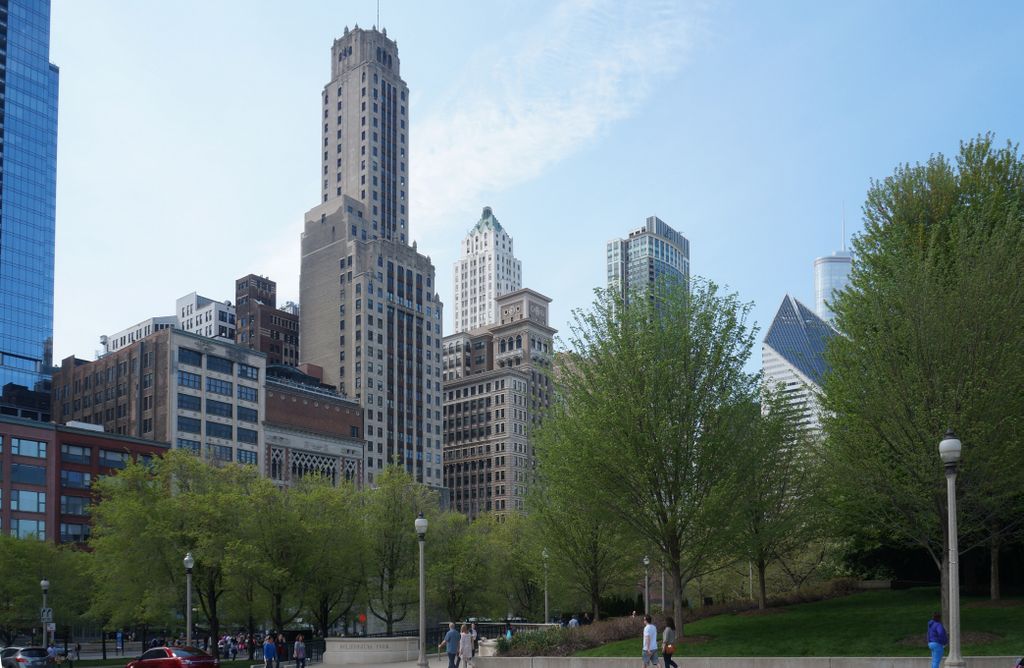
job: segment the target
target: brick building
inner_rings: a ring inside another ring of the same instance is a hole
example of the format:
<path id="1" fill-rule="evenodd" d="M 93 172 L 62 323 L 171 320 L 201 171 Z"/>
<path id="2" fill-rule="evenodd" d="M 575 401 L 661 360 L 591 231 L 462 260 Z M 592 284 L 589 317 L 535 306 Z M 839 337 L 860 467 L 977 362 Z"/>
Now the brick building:
<path id="1" fill-rule="evenodd" d="M 269 364 L 282 364 L 296 367 L 299 362 L 299 314 L 277 308 L 276 282 L 264 277 L 251 274 L 236 280 L 236 342 L 241 345 L 265 353 Z"/>
<path id="2" fill-rule="evenodd" d="M 134 459 L 161 456 L 168 448 L 167 444 L 70 425 L 56 425 L 0 415 L 0 530 L 22 538 L 31 536 L 62 543 L 82 543 L 90 536 L 90 521 L 87 513 L 91 498 L 91 485 L 100 475 L 111 475 Z"/>
<path id="3" fill-rule="evenodd" d="M 288 485 L 305 475 L 320 474 L 336 483 L 344 479 L 361 486 L 365 444 L 363 428 L 363 409 L 359 403 L 338 393 L 335 388 L 321 382 L 321 373 L 318 368 L 305 365 L 300 369 L 283 365 L 272 365 L 267 368 L 266 383 L 266 418 L 264 426 L 267 445 L 268 475 L 281 485 Z"/>
<path id="4" fill-rule="evenodd" d="M 92 362 L 69 357 L 63 360 L 53 379 L 53 416 L 58 425 L 73 421 L 101 425 L 106 432 L 159 441 L 200 454 L 212 462 L 235 461 L 265 470 L 265 443 L 263 434 L 264 398 L 262 387 L 266 366 L 266 356 L 230 342 L 208 338 L 177 329 L 164 329 Z"/>
<path id="5" fill-rule="evenodd" d="M 549 373 L 553 356 L 553 337 L 556 331 L 548 325 L 549 298 L 529 289 L 521 289 L 497 298 L 498 323 L 485 328 L 450 335 L 443 339 L 444 416 L 444 481 L 450 492 L 451 507 L 472 517 L 487 512 L 521 511 L 535 464 L 530 435 L 550 401 L 551 387 Z"/>

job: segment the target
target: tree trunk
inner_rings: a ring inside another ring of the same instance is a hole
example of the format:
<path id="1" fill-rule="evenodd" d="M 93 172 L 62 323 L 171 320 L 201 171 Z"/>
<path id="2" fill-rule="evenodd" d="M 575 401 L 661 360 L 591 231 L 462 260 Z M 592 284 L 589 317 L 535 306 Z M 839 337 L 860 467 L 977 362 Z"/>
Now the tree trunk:
<path id="1" fill-rule="evenodd" d="M 990 596 L 991 600 L 1000 600 L 1001 596 L 1000 585 L 1000 569 L 999 565 L 1000 549 L 1000 539 L 998 535 L 994 535 L 991 540 L 990 549 Z"/>
<path id="2" fill-rule="evenodd" d="M 219 650 L 217 640 L 219 637 L 219 622 L 217 608 L 217 600 L 216 581 L 212 578 L 209 579 L 207 592 L 209 613 L 210 634 L 211 642 L 210 652 L 215 658 L 219 658 Z"/>
<path id="3" fill-rule="evenodd" d="M 678 560 L 675 560 L 671 567 L 671 581 L 673 597 L 673 615 L 680 638 L 682 636 L 684 627 L 683 620 L 684 607 L 683 600 L 683 592 L 685 583 L 683 582 L 678 564 Z"/>
<path id="4" fill-rule="evenodd" d="M 762 610 L 766 609 L 767 605 L 766 586 L 766 561 L 763 557 L 758 559 L 756 563 L 757 567 L 758 581 L 758 608 Z"/>

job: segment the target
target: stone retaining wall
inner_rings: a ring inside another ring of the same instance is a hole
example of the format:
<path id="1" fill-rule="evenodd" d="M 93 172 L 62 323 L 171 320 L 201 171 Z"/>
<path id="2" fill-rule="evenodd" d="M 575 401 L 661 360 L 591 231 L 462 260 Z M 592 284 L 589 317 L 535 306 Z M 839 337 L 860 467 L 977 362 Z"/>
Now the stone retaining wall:
<path id="1" fill-rule="evenodd" d="M 682 668 L 930 668 L 930 657 L 926 655 L 919 657 L 683 657 L 678 655 L 673 659 Z M 641 668 L 642 662 L 638 651 L 636 658 L 582 657 L 478 657 L 473 661 L 477 668 Z M 1013 668 L 1019 657 L 995 656 L 987 657 L 964 657 L 968 668 Z M 659 666 L 664 667 L 663 662 L 659 660 Z"/>

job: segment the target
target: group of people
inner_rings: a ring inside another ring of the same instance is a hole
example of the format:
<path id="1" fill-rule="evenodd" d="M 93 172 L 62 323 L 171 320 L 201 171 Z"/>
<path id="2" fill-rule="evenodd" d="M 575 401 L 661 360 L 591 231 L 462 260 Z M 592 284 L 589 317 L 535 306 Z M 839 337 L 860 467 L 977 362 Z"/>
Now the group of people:
<path id="1" fill-rule="evenodd" d="M 287 661 L 287 643 L 283 634 L 279 634 L 275 637 L 269 633 L 265 638 L 263 645 L 263 656 L 265 668 L 280 668 L 282 661 Z M 295 662 L 295 668 L 306 668 L 306 648 L 303 634 L 297 634 L 292 649 L 292 657 Z"/>
<path id="2" fill-rule="evenodd" d="M 448 668 L 458 668 L 463 660 L 468 668 L 472 667 L 472 660 L 476 653 L 476 646 L 478 634 L 475 622 L 469 626 L 463 624 L 460 631 L 456 631 L 455 623 L 449 623 L 449 629 L 437 649 L 445 647 L 448 658 Z"/>
<path id="3" fill-rule="evenodd" d="M 658 647 L 658 631 L 652 620 L 651 615 L 647 614 L 644 618 L 644 626 L 642 638 L 642 656 L 644 667 L 657 666 Z M 675 652 L 676 634 L 675 624 L 672 617 L 665 617 L 665 627 L 662 632 L 661 652 L 664 657 L 666 668 L 679 668 L 672 658 Z"/>

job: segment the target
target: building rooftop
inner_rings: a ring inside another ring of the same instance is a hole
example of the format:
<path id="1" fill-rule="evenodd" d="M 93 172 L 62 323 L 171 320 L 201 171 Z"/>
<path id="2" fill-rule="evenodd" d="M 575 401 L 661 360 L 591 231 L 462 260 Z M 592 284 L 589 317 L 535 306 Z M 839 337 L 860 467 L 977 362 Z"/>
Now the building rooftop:
<path id="1" fill-rule="evenodd" d="M 491 230 L 502 233 L 503 229 L 497 218 L 493 214 L 493 212 L 490 206 L 484 206 L 481 218 L 470 231 L 470 233 L 484 232 Z"/>
<path id="2" fill-rule="evenodd" d="M 793 297 L 786 295 L 769 328 L 764 340 L 764 344 L 771 347 L 809 379 L 820 386 L 828 367 L 824 356 L 828 340 L 837 333 L 834 328 Z"/>

